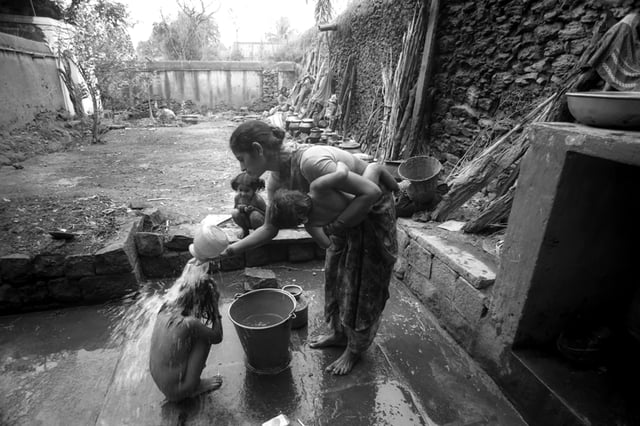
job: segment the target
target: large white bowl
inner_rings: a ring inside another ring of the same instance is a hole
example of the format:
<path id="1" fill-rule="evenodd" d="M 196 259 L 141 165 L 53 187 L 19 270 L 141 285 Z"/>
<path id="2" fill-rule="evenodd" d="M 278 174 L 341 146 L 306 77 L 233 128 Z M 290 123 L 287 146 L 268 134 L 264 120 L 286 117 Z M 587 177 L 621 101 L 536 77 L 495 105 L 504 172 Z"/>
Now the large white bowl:
<path id="1" fill-rule="evenodd" d="M 640 130 L 640 92 L 630 92 L 599 91 L 595 92 L 571 92 L 566 94 L 569 111 L 577 121 L 590 126 L 609 128 L 617 128 L 635 130 Z"/>

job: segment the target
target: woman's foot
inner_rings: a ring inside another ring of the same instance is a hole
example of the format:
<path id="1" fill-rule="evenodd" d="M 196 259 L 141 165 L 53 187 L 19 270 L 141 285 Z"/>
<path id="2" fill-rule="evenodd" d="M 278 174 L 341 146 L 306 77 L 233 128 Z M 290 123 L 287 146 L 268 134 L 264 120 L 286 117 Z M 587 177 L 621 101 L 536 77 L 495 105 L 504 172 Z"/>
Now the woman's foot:
<path id="1" fill-rule="evenodd" d="M 237 237 L 240 239 L 242 239 L 249 235 L 249 230 L 247 230 L 243 229 L 237 233 Z"/>
<path id="2" fill-rule="evenodd" d="M 346 349 L 341 356 L 327 367 L 324 371 L 331 373 L 335 375 L 345 375 L 349 373 L 360 358 L 360 354 L 352 352 L 348 349 Z"/>
<path id="3" fill-rule="evenodd" d="M 319 348 L 332 347 L 336 346 L 343 347 L 347 345 L 347 339 L 345 334 L 334 333 L 329 335 L 321 335 L 313 338 L 309 344 L 310 348 Z"/>

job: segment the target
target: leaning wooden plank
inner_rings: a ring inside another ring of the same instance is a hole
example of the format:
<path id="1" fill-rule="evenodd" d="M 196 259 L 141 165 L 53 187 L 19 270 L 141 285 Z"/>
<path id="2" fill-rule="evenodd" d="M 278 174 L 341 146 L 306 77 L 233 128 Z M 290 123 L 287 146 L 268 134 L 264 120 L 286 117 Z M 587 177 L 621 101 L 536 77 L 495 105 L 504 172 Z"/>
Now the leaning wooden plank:
<path id="1" fill-rule="evenodd" d="M 507 217 L 510 211 L 516 186 L 514 184 L 505 194 L 492 201 L 489 205 L 479 216 L 465 224 L 462 229 L 464 233 L 477 233 L 483 231 L 486 227 Z"/>
<path id="2" fill-rule="evenodd" d="M 440 221 L 446 220 L 452 212 L 461 206 L 490 181 L 508 167 L 524 153 L 528 145 L 525 135 L 521 133 L 517 138 L 513 145 L 497 155 L 494 152 L 503 146 L 516 131 L 521 129 L 530 122 L 546 119 L 556 102 L 562 98 L 563 91 L 559 91 L 549 97 L 530 112 L 512 129 L 470 162 L 450 183 L 450 190 L 443 198 L 431 215 L 432 219 Z"/>
<path id="3" fill-rule="evenodd" d="M 394 135 L 393 140 L 393 144 L 391 153 L 390 158 L 392 159 L 396 158 L 402 146 L 402 141 L 405 140 L 406 129 L 411 117 L 412 111 L 414 104 L 414 100 L 416 93 L 415 86 L 410 92 L 408 100 L 407 100 L 402 119 L 399 126 Z"/>
<path id="4" fill-rule="evenodd" d="M 449 192 L 443 196 L 442 200 L 431 214 L 431 218 L 437 221 L 443 221 L 449 218 L 450 215 L 495 177 L 507 168 L 522 156 L 528 147 L 526 135 L 521 134 L 516 140 L 514 144 L 499 155 L 495 156 L 482 156 L 470 163 L 470 167 L 467 168 L 452 181 Z"/>
<path id="5" fill-rule="evenodd" d="M 535 119 L 546 108 L 553 102 L 560 98 L 563 93 L 565 92 L 561 91 L 555 93 L 547 98 L 532 110 L 508 132 L 500 138 L 493 144 L 484 150 L 479 156 L 488 156 L 494 152 L 494 151 L 508 140 L 510 136 L 519 131 L 527 124 Z"/>
<path id="6" fill-rule="evenodd" d="M 417 143 L 418 135 L 418 129 L 428 118 L 424 116 L 425 109 L 424 92 L 429 83 L 432 66 L 432 61 L 435 43 L 435 36 L 439 11 L 439 0 L 431 0 L 427 24 L 427 30 L 424 43 L 423 52 L 416 89 L 416 94 L 413 109 L 413 113 L 410 126 L 408 133 L 408 142 L 401 153 L 405 159 L 412 155 Z"/>

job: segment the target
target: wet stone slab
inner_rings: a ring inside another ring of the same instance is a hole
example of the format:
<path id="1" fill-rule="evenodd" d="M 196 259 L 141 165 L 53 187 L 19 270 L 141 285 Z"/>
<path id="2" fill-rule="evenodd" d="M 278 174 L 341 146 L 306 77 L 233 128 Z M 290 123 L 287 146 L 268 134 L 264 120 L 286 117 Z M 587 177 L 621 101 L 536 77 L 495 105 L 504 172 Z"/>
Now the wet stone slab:
<path id="1" fill-rule="evenodd" d="M 83 308 L 72 316 L 39 313 L 0 318 L 0 365 L 5 373 L 0 380 L 0 411 L 3 423 L 21 426 L 34 424 L 46 416 L 61 424 L 134 425 L 259 425 L 281 413 L 308 426 L 325 424 L 368 425 L 499 424 L 525 424 L 487 377 L 439 327 L 402 283 L 394 282 L 381 327 L 375 342 L 348 376 L 332 376 L 323 370 L 341 354 L 341 348 L 317 350 L 308 347 L 309 338 L 329 330 L 323 318 L 323 265 L 320 260 L 306 263 L 270 265 L 281 285 L 300 284 L 309 303 L 308 326 L 292 331 L 290 341 L 291 361 L 289 367 L 277 375 L 256 374 L 247 368 L 238 335 L 228 316 L 229 307 L 243 287 L 242 271 L 215 273 L 221 295 L 224 337 L 222 343 L 212 347 L 203 376 L 221 375 L 224 383 L 219 390 L 179 403 L 164 403 L 164 397 L 153 383 L 148 370 L 149 342 L 153 320 L 142 312 L 157 312 L 161 298 L 157 297 L 172 282 L 166 281 L 151 283 L 145 311 L 136 303 L 127 309 L 118 304 Z M 123 317 L 136 319 L 136 328 L 122 322 Z M 111 338 L 127 330 L 126 339 Z M 58 362 L 43 365 L 47 359 Z M 20 402 L 9 395 L 20 395 Z"/>

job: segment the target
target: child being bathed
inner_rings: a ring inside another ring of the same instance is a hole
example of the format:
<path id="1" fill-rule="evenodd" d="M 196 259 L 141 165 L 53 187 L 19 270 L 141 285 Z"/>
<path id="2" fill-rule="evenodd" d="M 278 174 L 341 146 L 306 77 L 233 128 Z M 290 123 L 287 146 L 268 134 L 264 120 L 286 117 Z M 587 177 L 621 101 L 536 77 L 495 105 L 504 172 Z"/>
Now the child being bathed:
<path id="1" fill-rule="evenodd" d="M 268 220 L 279 229 L 286 228 L 294 228 L 303 223 L 306 230 L 322 248 L 327 248 L 332 244 L 325 231 L 330 229 L 333 222 L 351 202 L 353 195 L 336 190 L 335 187 L 345 180 L 350 172 L 345 163 L 338 162 L 335 171 L 315 179 L 310 186 L 309 194 L 300 191 L 281 189 L 276 191 L 272 201 L 268 208 Z M 367 166 L 362 176 L 375 184 L 392 191 L 398 190 L 398 184 L 388 170 L 375 162 Z"/>
<path id="2" fill-rule="evenodd" d="M 198 265 L 191 260 L 185 267 L 182 274 L 171 289 L 177 291 L 177 295 L 168 293 L 168 297 L 174 296 L 162 305 L 158 312 L 151 340 L 149 365 L 152 378 L 158 387 L 169 401 L 177 401 L 218 389 L 222 383 L 222 379 L 218 376 L 206 379 L 200 379 L 212 344 L 220 343 L 223 336 L 221 318 L 218 307 L 219 295 L 215 282 L 209 272 L 209 263 Z"/>

